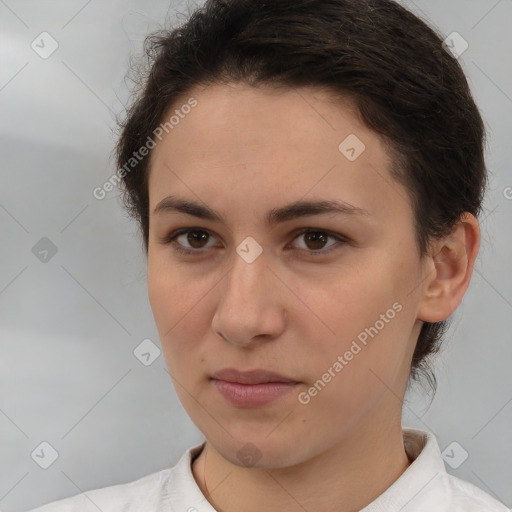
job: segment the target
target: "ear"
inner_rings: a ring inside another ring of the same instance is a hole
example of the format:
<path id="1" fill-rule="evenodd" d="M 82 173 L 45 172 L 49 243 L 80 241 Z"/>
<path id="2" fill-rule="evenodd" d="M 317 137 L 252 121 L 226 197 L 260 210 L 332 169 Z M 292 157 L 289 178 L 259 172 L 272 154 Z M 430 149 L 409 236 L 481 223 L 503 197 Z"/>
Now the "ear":
<path id="1" fill-rule="evenodd" d="M 428 256 L 426 257 L 424 271 L 425 279 L 423 289 L 423 297 L 419 305 L 418 314 L 418 319 L 427 322 L 439 322 L 448 318 L 458 308 L 469 285 L 480 244 L 480 231 L 478 221 L 472 214 L 465 212 L 455 226 L 450 234 L 443 238 L 435 241 L 431 246 Z"/>

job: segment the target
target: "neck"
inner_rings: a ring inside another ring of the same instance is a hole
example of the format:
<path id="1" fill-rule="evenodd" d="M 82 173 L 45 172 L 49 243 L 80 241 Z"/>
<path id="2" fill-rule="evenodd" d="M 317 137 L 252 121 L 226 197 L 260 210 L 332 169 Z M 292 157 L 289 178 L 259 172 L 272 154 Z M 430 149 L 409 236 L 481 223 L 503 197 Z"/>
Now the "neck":
<path id="1" fill-rule="evenodd" d="M 225 459 L 208 442 L 193 464 L 192 469 L 195 480 L 206 498 L 218 512 L 233 512 L 241 510 L 248 512 L 258 512 L 263 509 L 269 512 L 280 511 L 303 512 L 310 509 L 319 512 L 330 512 L 334 509 L 344 512 L 359 511 L 373 501 L 396 481 L 410 464 L 404 447 L 400 422 L 385 428 L 361 428 L 326 451 L 305 462 L 289 467 L 268 469 L 246 468 L 235 465 Z"/>

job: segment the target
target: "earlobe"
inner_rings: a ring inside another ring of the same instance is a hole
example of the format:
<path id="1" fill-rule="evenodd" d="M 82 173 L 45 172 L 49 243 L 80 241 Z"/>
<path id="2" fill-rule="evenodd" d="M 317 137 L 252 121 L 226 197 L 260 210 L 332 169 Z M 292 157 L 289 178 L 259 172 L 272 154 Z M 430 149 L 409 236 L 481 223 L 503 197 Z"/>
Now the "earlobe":
<path id="1" fill-rule="evenodd" d="M 448 318 L 458 308 L 469 285 L 480 244 L 480 232 L 477 219 L 471 214 L 466 212 L 454 227 L 451 233 L 445 237 L 434 242 L 431 247 L 431 253 L 427 259 L 425 267 L 425 278 L 423 290 L 423 297 L 418 312 L 418 319 L 427 322 L 439 322 Z"/>

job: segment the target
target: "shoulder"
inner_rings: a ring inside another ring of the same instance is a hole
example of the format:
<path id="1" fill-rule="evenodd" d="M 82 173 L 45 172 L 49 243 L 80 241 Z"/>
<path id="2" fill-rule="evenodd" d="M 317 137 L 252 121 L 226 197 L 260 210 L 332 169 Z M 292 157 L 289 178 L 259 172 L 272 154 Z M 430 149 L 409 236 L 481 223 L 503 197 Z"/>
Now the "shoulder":
<path id="1" fill-rule="evenodd" d="M 446 474 L 446 482 L 449 487 L 451 496 L 451 506 L 450 510 L 468 512 L 511 512 L 506 506 L 486 492 L 471 483 L 456 477 L 452 475 Z"/>
<path id="2" fill-rule="evenodd" d="M 157 512 L 164 509 L 189 510 L 192 503 L 202 504 L 205 499 L 194 479 L 191 467 L 192 460 L 200 453 L 204 446 L 204 443 L 187 449 L 180 459 L 175 465 L 130 482 L 84 492 L 75 496 L 50 503 L 29 512 L 96 512 L 100 511 L 111 512 Z"/>
<path id="3" fill-rule="evenodd" d="M 29 512 L 97 512 L 101 510 L 112 512 L 124 512 L 144 510 L 148 512 L 159 509 L 160 496 L 171 471 L 171 467 L 151 474 L 134 481 L 84 492 L 74 496 L 56 501 L 35 509 Z"/>

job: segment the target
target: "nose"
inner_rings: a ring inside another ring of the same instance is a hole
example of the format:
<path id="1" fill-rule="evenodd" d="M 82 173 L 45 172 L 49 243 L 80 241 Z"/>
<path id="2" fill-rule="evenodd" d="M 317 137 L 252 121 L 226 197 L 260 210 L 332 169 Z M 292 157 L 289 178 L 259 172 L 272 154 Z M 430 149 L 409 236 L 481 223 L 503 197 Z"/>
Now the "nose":
<path id="1" fill-rule="evenodd" d="M 286 309 L 283 301 L 284 297 L 283 285 L 268 265 L 264 252 L 254 261 L 250 264 L 237 254 L 234 255 L 232 267 L 219 285 L 220 299 L 212 320 L 212 328 L 214 332 L 228 342 L 241 347 L 248 347 L 262 341 L 267 341 L 277 338 L 284 330 L 286 326 Z"/>

